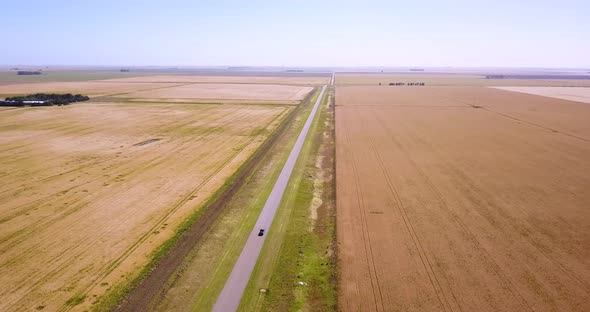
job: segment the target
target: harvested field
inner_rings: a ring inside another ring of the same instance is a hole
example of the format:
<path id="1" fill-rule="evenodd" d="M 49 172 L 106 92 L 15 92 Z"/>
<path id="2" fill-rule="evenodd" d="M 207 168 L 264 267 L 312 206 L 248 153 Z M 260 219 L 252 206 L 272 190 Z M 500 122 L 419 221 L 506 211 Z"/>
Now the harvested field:
<path id="1" fill-rule="evenodd" d="M 117 95 L 117 94 L 133 92 L 144 90 L 150 90 L 160 88 L 165 88 L 180 85 L 173 83 L 112 83 L 92 81 L 86 82 L 57 82 L 35 83 L 18 84 L 0 85 L 0 95 L 24 94 L 37 93 L 79 93 L 92 97 Z"/>
<path id="2" fill-rule="evenodd" d="M 398 74 L 390 73 L 337 73 L 335 81 L 337 85 L 377 85 L 381 82 L 384 86 L 392 82 L 425 82 L 427 86 L 555 86 L 568 87 L 581 86 L 590 87 L 590 79 L 583 80 L 579 79 L 486 79 L 482 76 L 470 74 L 449 74 L 417 73 Z"/>
<path id="3" fill-rule="evenodd" d="M 290 110 L 287 106 L 122 104 L 110 103 L 91 103 L 64 107 L 48 107 L 0 111 L 0 177 L 0 291 L 0 311 L 33 310 L 40 307 L 49 312 L 76 305 L 81 310 L 88 309 L 94 300 L 115 286 L 128 280 L 144 266 L 154 250 L 174 234 L 179 224 L 225 182 L 254 151 Z"/>
<path id="4" fill-rule="evenodd" d="M 208 84 L 195 84 L 183 85 L 176 87 L 145 91 L 134 92 L 121 95 L 119 97 L 127 98 L 170 99 L 201 99 L 224 100 L 272 101 L 285 101 L 296 102 L 301 100 L 313 89 L 312 87 L 277 85 L 253 84 Z"/>
<path id="5" fill-rule="evenodd" d="M 399 88 L 339 86 L 336 92 L 337 230 L 340 272 L 339 305 L 343 311 L 588 311 L 590 307 L 590 205 L 590 137 L 590 105 L 488 88 L 469 87 Z"/>
<path id="6" fill-rule="evenodd" d="M 123 82 L 144 83 L 157 82 L 180 83 L 230 83 L 237 84 L 241 83 L 250 84 L 277 84 L 300 85 L 316 85 L 327 84 L 330 78 L 329 76 L 323 77 L 264 77 L 242 76 L 187 76 L 175 75 L 169 76 L 164 75 L 160 76 L 150 76 L 102 80 L 105 82 Z"/>
<path id="7" fill-rule="evenodd" d="M 561 99 L 581 102 L 590 103 L 590 88 L 576 87 L 496 87 L 499 89 L 543 96 Z"/>

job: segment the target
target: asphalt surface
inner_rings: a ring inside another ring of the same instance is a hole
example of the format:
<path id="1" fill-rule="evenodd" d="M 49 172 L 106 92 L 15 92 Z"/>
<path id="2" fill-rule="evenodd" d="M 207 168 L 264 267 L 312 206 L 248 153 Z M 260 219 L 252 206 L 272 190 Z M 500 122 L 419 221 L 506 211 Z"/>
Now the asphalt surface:
<path id="1" fill-rule="evenodd" d="M 324 94 L 326 86 L 323 86 L 322 90 L 307 120 L 302 129 L 276 182 L 246 243 L 226 283 L 213 308 L 213 312 L 227 312 L 236 311 L 240 303 L 243 294 L 267 236 L 271 230 L 271 225 L 301 150 Z M 260 229 L 265 229 L 264 236 L 258 236 Z"/>

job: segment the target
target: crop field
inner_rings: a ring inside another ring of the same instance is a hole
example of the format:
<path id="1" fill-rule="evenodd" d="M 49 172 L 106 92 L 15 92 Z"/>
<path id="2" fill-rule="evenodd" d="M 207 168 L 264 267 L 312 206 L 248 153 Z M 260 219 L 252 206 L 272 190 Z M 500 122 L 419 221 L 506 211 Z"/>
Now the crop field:
<path id="1" fill-rule="evenodd" d="M 590 88 L 576 87 L 498 87 L 496 88 L 511 91 L 525 93 L 549 97 L 567 100 L 583 102 L 590 103 Z"/>
<path id="2" fill-rule="evenodd" d="M 0 110 L 0 177 L 0 225 L 0 311 L 43 309 L 53 311 L 73 306 L 86 307 L 113 287 L 129 278 L 147 262 L 152 252 L 174 234 L 179 224 L 225 182 L 279 124 L 292 107 L 277 105 L 235 105 L 129 104 L 97 102 L 58 107 L 45 108 Z"/>
<path id="3" fill-rule="evenodd" d="M 455 74 L 445 73 L 337 73 L 335 83 L 338 85 L 377 85 L 381 82 L 383 86 L 393 82 L 424 82 L 428 86 L 550 86 L 573 87 L 583 86 L 590 87 L 590 79 L 582 80 L 554 79 L 486 79 L 479 75 L 459 73 Z"/>
<path id="4" fill-rule="evenodd" d="M 127 93 L 117 96 L 124 98 L 157 99 L 195 99 L 218 100 L 236 100 L 259 101 L 273 101 L 277 103 L 287 103 L 296 104 L 306 96 L 312 89 L 313 87 L 281 85 L 251 84 L 225 84 L 203 83 L 197 83 L 193 84 L 186 84 L 178 86 Z"/>
<path id="5" fill-rule="evenodd" d="M 144 72 L 120 72 L 119 70 L 112 69 L 108 70 L 90 69 L 86 68 L 82 70 L 76 70 L 60 68 L 54 69 L 43 69 L 43 75 L 17 75 L 16 71 L 0 67 L 0 85 L 24 83 L 58 82 L 85 81 L 103 79 L 128 78 L 140 75 L 144 76 L 149 75 L 153 75 L 156 73 Z"/>
<path id="6" fill-rule="evenodd" d="M 590 191 L 590 127 L 590 108 L 588 104 L 489 88 L 473 87 L 436 87 L 404 88 L 369 86 L 337 86 L 336 91 L 336 153 L 337 233 L 339 265 L 339 306 L 342 311 L 588 311 L 590 307 Z"/>
<path id="7" fill-rule="evenodd" d="M 94 81 L 76 81 L 74 82 L 54 82 L 32 83 L 27 83 L 0 85 L 0 95 L 28 94 L 33 93 L 80 93 L 91 97 L 104 96 L 109 96 L 124 93 L 134 92 L 142 90 L 149 90 L 159 88 L 165 88 L 175 86 L 180 84 L 168 83 L 113 83 Z"/>
<path id="8" fill-rule="evenodd" d="M 160 75 L 158 76 L 151 76 L 137 77 L 103 80 L 106 82 L 132 82 L 136 83 L 157 82 L 182 83 L 230 83 L 235 84 L 239 83 L 252 84 L 277 84 L 300 85 L 317 85 L 328 84 L 330 77 L 264 77 L 242 76 L 213 76 L 195 75 L 191 76 L 181 75 Z"/>
<path id="9" fill-rule="evenodd" d="M 98 81 L 52 82 L 36 83 L 25 83 L 0 85 L 0 95 L 5 96 L 35 93 L 78 93 L 94 97 L 116 97 L 115 101 L 147 102 L 167 102 L 176 103 L 180 102 L 201 103 L 213 102 L 218 103 L 262 103 L 285 104 L 298 104 L 313 88 L 309 86 L 276 84 L 240 83 L 235 84 L 225 83 L 207 83 L 175 81 L 171 82 L 164 77 L 157 78 L 153 77 L 144 77 L 148 82 L 136 82 L 132 80 L 121 79 Z M 256 80 L 257 77 L 242 77 Z"/>

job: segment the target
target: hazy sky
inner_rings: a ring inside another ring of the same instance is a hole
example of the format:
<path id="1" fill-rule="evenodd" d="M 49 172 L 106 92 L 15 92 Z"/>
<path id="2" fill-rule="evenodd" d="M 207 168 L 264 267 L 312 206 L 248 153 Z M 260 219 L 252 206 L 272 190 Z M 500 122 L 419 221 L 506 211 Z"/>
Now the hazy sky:
<path id="1" fill-rule="evenodd" d="M 1 0 L 0 36 L 3 46 L 0 50 L 0 64 L 97 65 L 250 65 L 301 66 L 505 66 L 538 67 L 590 67 L 590 1 L 545 0 L 529 1 L 447 1 L 425 0 L 383 1 L 165 1 L 135 1 L 113 0 L 90 1 L 38 0 Z"/>

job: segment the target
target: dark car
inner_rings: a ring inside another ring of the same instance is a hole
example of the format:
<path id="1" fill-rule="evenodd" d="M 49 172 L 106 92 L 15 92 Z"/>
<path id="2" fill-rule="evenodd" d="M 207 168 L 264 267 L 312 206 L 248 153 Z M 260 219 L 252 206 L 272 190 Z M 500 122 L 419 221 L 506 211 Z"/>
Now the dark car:
<path id="1" fill-rule="evenodd" d="M 263 236 L 265 231 L 264 229 L 260 229 L 258 235 L 259 236 Z"/>

